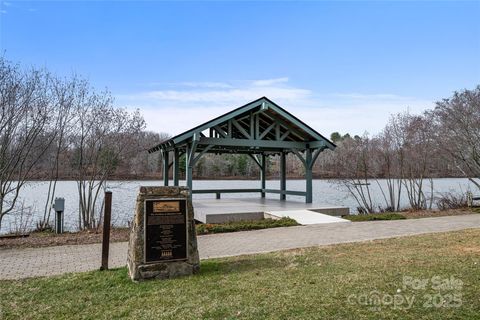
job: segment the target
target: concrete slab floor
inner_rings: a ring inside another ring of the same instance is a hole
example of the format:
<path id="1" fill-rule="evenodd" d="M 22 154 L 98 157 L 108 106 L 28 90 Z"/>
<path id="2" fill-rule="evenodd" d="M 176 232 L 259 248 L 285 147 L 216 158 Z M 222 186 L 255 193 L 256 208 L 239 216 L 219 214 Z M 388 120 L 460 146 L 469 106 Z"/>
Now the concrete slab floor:
<path id="1" fill-rule="evenodd" d="M 295 220 L 298 223 L 302 225 L 322 224 L 331 223 L 351 223 L 351 221 L 344 219 L 317 212 L 301 209 L 303 210 L 296 210 L 274 211 L 269 211 L 264 214 L 269 215 L 276 217 L 288 217 Z"/>
<path id="2" fill-rule="evenodd" d="M 246 219 L 254 214 L 262 214 L 269 211 L 304 210 L 308 209 L 327 214 L 333 215 L 348 214 L 350 210 L 346 207 L 312 204 L 308 204 L 300 201 L 282 200 L 284 201 L 272 199 L 256 197 L 258 198 L 235 198 L 213 199 L 194 199 L 193 203 L 196 219 L 203 222 L 214 223 L 214 221 L 208 221 L 207 216 L 245 214 Z M 216 223 L 220 222 L 221 218 L 214 220 L 220 220 Z"/>

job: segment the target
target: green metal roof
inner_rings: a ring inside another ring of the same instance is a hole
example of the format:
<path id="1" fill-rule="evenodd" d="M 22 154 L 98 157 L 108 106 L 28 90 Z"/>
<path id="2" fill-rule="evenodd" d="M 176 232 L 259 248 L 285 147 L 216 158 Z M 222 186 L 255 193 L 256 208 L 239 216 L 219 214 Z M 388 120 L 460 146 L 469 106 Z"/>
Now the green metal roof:
<path id="1" fill-rule="evenodd" d="M 333 150 L 336 146 L 332 142 L 290 113 L 266 97 L 262 97 L 180 134 L 173 137 L 149 149 L 149 154 L 158 151 L 185 150 L 187 144 L 195 143 L 197 152 L 222 153 L 244 153 L 251 154 L 302 151 L 306 149 L 323 149 L 328 148 Z"/>

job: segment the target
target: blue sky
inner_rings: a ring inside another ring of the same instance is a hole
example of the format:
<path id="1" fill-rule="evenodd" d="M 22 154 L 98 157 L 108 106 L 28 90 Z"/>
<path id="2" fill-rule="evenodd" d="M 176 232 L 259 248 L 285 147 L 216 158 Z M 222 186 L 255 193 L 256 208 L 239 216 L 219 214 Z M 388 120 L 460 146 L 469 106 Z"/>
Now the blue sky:
<path id="1" fill-rule="evenodd" d="M 452 91 L 480 85 L 480 1 L 454 2 L 192 2 L 54 1 L 50 2 L 0 1 L 0 48 L 6 58 L 26 66 L 43 66 L 60 75 L 80 74 L 87 78 L 99 89 L 108 88 L 114 95 L 118 106 L 142 109 L 150 130 L 177 133 L 264 95 L 274 100 L 327 136 L 334 131 L 361 134 L 365 131 L 375 133 L 381 130 L 390 114 L 407 110 L 416 114 L 433 106 L 432 102 L 451 95 Z"/>

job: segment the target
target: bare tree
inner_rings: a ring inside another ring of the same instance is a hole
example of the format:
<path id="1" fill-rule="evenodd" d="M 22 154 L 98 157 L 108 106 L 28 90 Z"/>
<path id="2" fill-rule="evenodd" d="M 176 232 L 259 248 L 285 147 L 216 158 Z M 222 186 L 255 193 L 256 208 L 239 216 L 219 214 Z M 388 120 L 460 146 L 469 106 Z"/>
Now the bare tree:
<path id="1" fill-rule="evenodd" d="M 151 147 L 168 139 L 170 135 L 166 133 L 157 133 L 148 131 L 138 133 L 138 143 L 134 143 L 126 146 L 125 154 L 132 154 L 131 158 L 123 163 L 120 171 L 128 173 L 137 177 L 145 177 L 160 173 L 161 164 L 162 166 L 164 161 L 158 161 L 162 154 L 161 152 L 150 154 L 147 152 Z M 170 160 L 174 156 L 170 155 Z"/>
<path id="2" fill-rule="evenodd" d="M 423 116 L 413 115 L 406 113 L 393 115 L 379 138 L 385 142 L 380 150 L 381 153 L 388 154 L 388 167 L 384 174 L 387 182 L 392 208 L 395 211 L 400 209 L 400 198 L 403 190 L 405 191 L 411 208 L 416 209 L 422 209 L 431 208 L 433 200 L 433 196 L 427 197 L 425 190 L 425 181 L 427 178 L 430 182 L 430 193 L 433 194 L 433 185 L 431 164 L 435 154 L 433 139 L 433 131 L 429 123 L 428 119 Z M 396 198 L 396 204 L 393 202 Z"/>
<path id="3" fill-rule="evenodd" d="M 3 218 L 14 209 L 21 190 L 33 173 L 36 165 L 48 149 L 56 135 L 51 114 L 50 92 L 49 88 L 50 76 L 46 71 L 33 69 L 22 73 L 17 65 L 13 65 L 2 57 L 0 61 L 0 229 Z"/>
<path id="4" fill-rule="evenodd" d="M 361 139 L 353 139 L 348 137 L 340 142 L 335 152 L 336 154 L 335 160 L 337 165 L 340 169 L 341 175 L 338 180 L 333 180 L 339 182 L 341 186 L 345 188 L 356 201 L 358 205 L 358 211 L 361 213 L 371 213 L 375 212 L 375 205 L 372 198 L 370 177 L 375 176 L 372 159 L 372 142 L 366 134 Z"/>
<path id="5" fill-rule="evenodd" d="M 79 196 L 79 229 L 95 228 L 100 220 L 97 206 L 101 191 L 109 177 L 113 174 L 121 162 L 133 155 L 127 153 L 127 146 L 137 143 L 136 139 L 145 126 L 144 120 L 138 111 L 130 113 L 123 109 L 113 107 L 113 99 L 108 92 L 97 93 L 90 90 L 86 84 L 75 91 L 74 106 L 77 117 L 76 122 L 76 132 L 71 136 L 70 144 L 74 153 L 72 164 Z"/>
<path id="6" fill-rule="evenodd" d="M 436 153 L 434 148 L 433 135 L 433 131 L 428 119 L 422 116 L 408 116 L 406 122 L 407 141 L 405 147 L 407 151 L 405 173 L 403 177 L 403 181 L 411 208 L 419 210 L 424 209 L 431 209 L 433 202 L 433 183 L 431 165 L 433 159 Z M 426 180 L 429 180 L 430 190 L 430 196 L 426 196 Z"/>
<path id="7" fill-rule="evenodd" d="M 37 230 L 43 230 L 49 227 L 51 214 L 54 210 L 51 206 L 56 194 L 56 188 L 59 177 L 61 168 L 60 161 L 68 151 L 68 145 L 66 141 L 73 129 L 75 125 L 73 121 L 74 117 L 72 104 L 75 92 L 79 84 L 79 80 L 75 77 L 71 79 L 62 81 L 58 79 L 54 79 L 51 84 L 53 97 L 52 102 L 53 105 L 52 116 L 55 120 L 54 126 L 57 134 L 56 138 L 53 142 L 49 151 L 46 156 L 48 165 L 46 176 L 45 178 L 48 179 L 48 189 L 42 218 L 37 223 Z"/>
<path id="8" fill-rule="evenodd" d="M 431 112 L 432 118 L 435 122 L 436 140 L 448 157 L 465 176 L 480 189 L 480 85 L 474 89 L 455 92 L 451 98 L 445 99 L 436 103 L 435 109 Z"/>
<path id="9" fill-rule="evenodd" d="M 401 187 L 401 179 L 398 178 L 398 165 L 402 163 L 398 157 L 397 149 L 395 147 L 395 142 L 392 133 L 387 126 L 381 134 L 374 139 L 376 148 L 375 147 L 375 152 L 372 156 L 376 164 L 377 172 L 377 176 L 385 178 L 386 188 L 386 192 L 383 186 L 377 178 L 376 182 L 384 200 L 386 206 L 384 211 L 397 211 L 400 207 L 400 201 L 402 188 Z"/>

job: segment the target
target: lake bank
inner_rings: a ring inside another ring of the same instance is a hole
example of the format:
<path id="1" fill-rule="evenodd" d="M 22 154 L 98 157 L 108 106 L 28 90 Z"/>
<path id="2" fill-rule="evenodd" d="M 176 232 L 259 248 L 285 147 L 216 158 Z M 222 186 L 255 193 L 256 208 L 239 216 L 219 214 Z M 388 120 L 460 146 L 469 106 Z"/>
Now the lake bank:
<path id="1" fill-rule="evenodd" d="M 116 227 L 126 227 L 133 217 L 135 202 L 138 190 L 141 185 L 149 186 L 162 185 L 162 181 L 155 180 L 108 181 L 106 187 L 113 192 L 112 215 L 112 225 Z M 350 212 L 355 213 L 357 204 L 348 192 L 342 186 L 339 180 L 313 179 L 313 203 L 319 205 L 346 206 L 350 208 Z M 30 208 L 29 222 L 33 227 L 43 214 L 48 190 L 48 181 L 32 181 L 25 186 L 20 193 L 19 204 L 23 203 L 25 207 Z M 78 193 L 76 181 L 57 181 L 57 187 L 56 196 L 65 198 L 65 230 L 74 231 L 78 228 Z M 464 178 L 433 179 L 433 195 L 429 194 L 429 181 L 425 181 L 425 189 L 428 196 L 439 197 L 443 194 L 450 192 L 465 194 L 468 190 L 475 190 L 473 184 Z M 255 180 L 193 180 L 193 189 L 251 188 L 260 188 L 260 182 Z M 26 221 L 20 221 L 20 217 L 13 215 L 6 215 L 0 234 L 9 233 Z M 301 191 L 305 190 L 305 180 L 287 180 L 287 189 Z M 373 200 L 379 206 L 383 205 L 384 200 L 381 192 L 376 183 L 371 186 Z M 259 194 L 247 193 L 243 194 L 227 194 L 221 196 L 224 198 L 258 198 Z M 266 188 L 279 189 L 279 180 L 267 180 Z M 213 194 L 195 194 L 193 200 L 197 199 L 214 198 Z M 287 196 L 287 200 L 304 202 L 304 198 L 297 196 Z M 402 206 L 406 207 L 408 200 L 405 192 L 401 199 Z M 267 199 L 279 199 L 279 195 L 267 194 Z M 386 180 L 378 180 L 382 187 L 386 185 Z M 184 181 L 179 181 L 182 186 Z"/>

